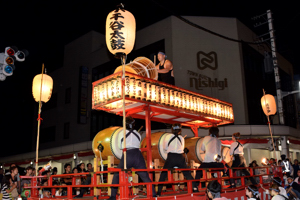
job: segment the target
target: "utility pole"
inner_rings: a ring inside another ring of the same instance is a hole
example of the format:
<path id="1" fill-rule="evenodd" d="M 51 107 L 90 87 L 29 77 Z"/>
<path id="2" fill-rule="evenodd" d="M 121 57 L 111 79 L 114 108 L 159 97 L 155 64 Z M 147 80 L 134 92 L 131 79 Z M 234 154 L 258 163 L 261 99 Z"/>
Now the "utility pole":
<path id="1" fill-rule="evenodd" d="M 283 125 L 284 125 L 284 118 L 282 101 L 283 95 L 282 97 L 281 84 L 279 73 L 279 69 L 277 57 L 276 53 L 276 49 L 274 33 L 273 24 L 272 14 L 270 10 L 267 10 L 267 13 L 259 16 L 253 17 L 253 19 L 256 19 L 262 17 L 265 19 L 263 16 L 267 15 L 267 21 L 263 23 L 259 23 L 255 25 L 255 27 L 268 23 L 269 32 L 270 38 L 269 37 L 271 44 L 272 58 L 274 70 L 275 82 L 277 97 L 277 104 L 279 116 L 279 123 Z"/>

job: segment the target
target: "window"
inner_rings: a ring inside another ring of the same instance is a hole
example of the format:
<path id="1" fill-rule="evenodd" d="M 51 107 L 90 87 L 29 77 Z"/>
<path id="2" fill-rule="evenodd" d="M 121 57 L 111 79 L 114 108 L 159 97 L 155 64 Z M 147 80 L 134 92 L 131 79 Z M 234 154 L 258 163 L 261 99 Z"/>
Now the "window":
<path id="1" fill-rule="evenodd" d="M 64 139 L 69 139 L 70 131 L 70 123 L 68 122 L 66 123 L 64 123 Z"/>

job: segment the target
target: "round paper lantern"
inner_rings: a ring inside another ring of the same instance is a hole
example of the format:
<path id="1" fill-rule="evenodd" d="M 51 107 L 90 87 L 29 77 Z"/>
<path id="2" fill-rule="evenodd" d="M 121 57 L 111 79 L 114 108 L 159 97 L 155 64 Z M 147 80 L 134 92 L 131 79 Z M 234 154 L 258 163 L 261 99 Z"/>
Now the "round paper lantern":
<path id="1" fill-rule="evenodd" d="M 121 55 L 125 55 L 129 54 L 132 50 L 134 46 L 135 40 L 136 24 L 134 16 L 128 11 L 127 11 L 122 8 L 117 8 L 117 9 L 109 13 L 107 17 L 106 24 L 106 43 L 109 50 L 114 55 L 120 59 Z"/>
<path id="2" fill-rule="evenodd" d="M 34 77 L 32 85 L 32 90 L 33 96 L 36 102 L 37 102 L 41 101 L 45 103 L 49 101 L 51 97 L 52 93 L 53 85 L 53 80 L 49 75 L 45 74 L 39 74 Z M 42 81 L 42 85 L 41 83 Z"/>
<path id="3" fill-rule="evenodd" d="M 262 108 L 265 114 L 265 115 L 270 116 L 268 115 L 273 115 L 275 114 L 277 110 L 276 106 L 276 102 L 274 96 L 270 95 L 271 94 L 267 94 L 265 95 L 261 98 L 261 102 Z"/>

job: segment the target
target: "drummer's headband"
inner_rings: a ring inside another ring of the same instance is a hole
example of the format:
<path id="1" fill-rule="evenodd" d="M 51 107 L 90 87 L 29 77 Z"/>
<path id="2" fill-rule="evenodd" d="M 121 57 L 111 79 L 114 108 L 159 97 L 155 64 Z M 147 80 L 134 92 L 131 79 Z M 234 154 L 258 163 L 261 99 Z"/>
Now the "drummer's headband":
<path id="1" fill-rule="evenodd" d="M 166 55 L 166 54 L 160 51 L 160 52 L 157 53 L 160 54 L 167 56 Z"/>
<path id="2" fill-rule="evenodd" d="M 248 186 L 248 188 L 247 186 L 248 190 L 250 190 L 253 194 L 254 196 L 258 195 L 258 191 L 254 191 L 253 189 Z"/>
<path id="3" fill-rule="evenodd" d="M 174 129 L 172 130 L 177 130 L 181 129 L 181 127 L 177 125 L 172 127 Z"/>

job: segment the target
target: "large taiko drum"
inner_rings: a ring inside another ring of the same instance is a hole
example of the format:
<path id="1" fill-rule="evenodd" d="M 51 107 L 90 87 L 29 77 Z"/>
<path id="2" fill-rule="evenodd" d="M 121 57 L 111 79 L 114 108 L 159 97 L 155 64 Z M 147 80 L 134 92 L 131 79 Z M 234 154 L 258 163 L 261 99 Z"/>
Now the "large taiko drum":
<path id="1" fill-rule="evenodd" d="M 106 160 L 108 156 L 113 156 L 119 160 L 121 159 L 122 155 L 122 151 L 119 147 L 119 139 L 122 135 L 123 137 L 123 127 L 117 127 L 110 127 L 103 130 L 97 133 L 92 142 L 92 148 L 94 153 L 96 157 L 100 157 L 100 153 L 99 148 L 103 148 L 103 150 L 101 154 L 103 160 Z M 119 161 L 115 161 L 116 165 Z"/>
<path id="2" fill-rule="evenodd" d="M 152 159 L 159 159 L 160 162 L 164 163 L 167 157 L 167 152 L 163 150 L 163 146 L 164 140 L 167 138 L 165 137 L 169 135 L 172 133 L 161 132 L 151 133 L 151 145 Z M 141 148 L 146 148 L 147 146 L 147 140 L 148 139 L 144 138 L 141 143 Z M 144 155 L 145 160 L 147 160 L 147 156 L 146 152 L 143 152 L 143 157 Z"/>
<path id="3" fill-rule="evenodd" d="M 145 57 L 138 57 L 131 62 L 125 65 L 125 71 L 145 77 L 150 78 L 156 80 L 158 79 L 158 73 L 156 67 L 153 62 L 149 59 Z M 114 73 L 121 72 L 123 66 L 120 66 L 115 69 Z"/>
<path id="4" fill-rule="evenodd" d="M 189 151 L 188 155 L 187 153 L 188 160 L 193 160 L 196 162 L 203 162 L 205 156 L 205 152 L 200 149 L 200 146 L 201 148 L 203 142 L 203 138 L 198 137 L 194 137 L 192 138 L 186 138 L 185 141 L 185 146 Z M 231 162 L 230 161 L 230 157 L 229 153 L 230 149 L 228 147 L 222 146 L 221 147 L 221 154 L 222 160 L 223 160 L 227 163 Z"/>

